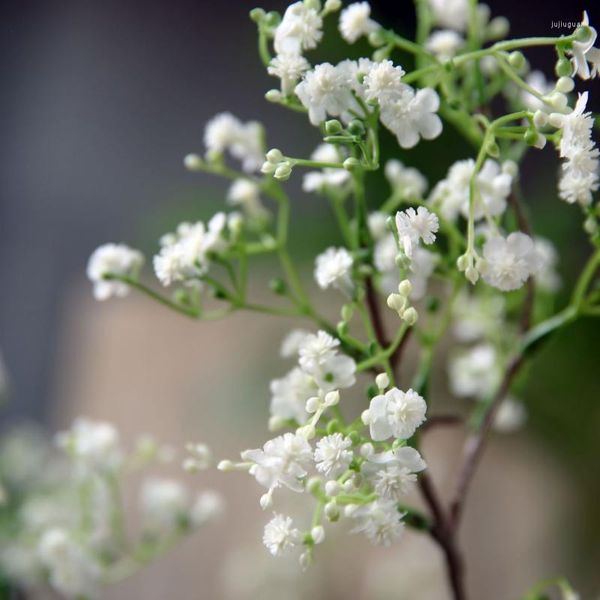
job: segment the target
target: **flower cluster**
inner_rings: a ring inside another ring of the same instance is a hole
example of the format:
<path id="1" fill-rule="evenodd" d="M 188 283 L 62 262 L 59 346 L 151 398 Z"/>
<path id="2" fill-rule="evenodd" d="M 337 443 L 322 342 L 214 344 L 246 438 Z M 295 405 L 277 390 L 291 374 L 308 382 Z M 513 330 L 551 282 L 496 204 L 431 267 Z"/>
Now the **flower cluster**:
<path id="1" fill-rule="evenodd" d="M 3 439 L 1 451 L 0 478 L 6 487 L 1 510 L 12 518 L 10 540 L 1 539 L 0 568 L 14 585 L 25 590 L 39 590 L 46 584 L 64 598 L 98 598 L 103 585 L 120 580 L 142 567 L 135 557 L 144 556 L 149 559 L 161 554 L 168 545 L 219 515 L 223 506 L 220 496 L 212 491 L 202 492 L 194 498 L 186 487 L 175 479 L 146 478 L 142 481 L 138 508 L 142 518 L 142 529 L 138 537 L 129 539 L 130 531 L 125 522 L 126 511 L 121 496 L 121 489 L 132 472 L 173 459 L 173 450 L 144 435 L 132 452 L 126 452 L 115 427 L 109 423 L 82 418 L 75 420 L 70 430 L 57 434 L 56 443 L 63 453 L 54 455 L 46 438 L 34 429 L 18 429 Z"/>

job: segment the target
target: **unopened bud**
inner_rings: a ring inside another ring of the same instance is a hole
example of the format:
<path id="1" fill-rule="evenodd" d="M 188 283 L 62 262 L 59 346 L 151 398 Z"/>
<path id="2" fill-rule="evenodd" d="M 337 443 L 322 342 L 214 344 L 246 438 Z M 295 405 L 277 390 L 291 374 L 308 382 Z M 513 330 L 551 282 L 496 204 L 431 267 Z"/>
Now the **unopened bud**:
<path id="1" fill-rule="evenodd" d="M 402 318 L 409 326 L 413 326 L 417 322 L 418 318 L 418 313 L 414 307 L 408 307 L 404 312 Z"/>
<path id="2" fill-rule="evenodd" d="M 399 293 L 400 295 L 405 297 L 409 297 L 412 291 L 412 286 L 411 282 L 407 279 L 401 281 L 398 287 Z"/>
<path id="3" fill-rule="evenodd" d="M 343 168 L 347 170 L 347 171 L 351 171 L 355 170 L 360 167 L 360 161 L 357 159 L 353 157 L 348 157 L 350 158 L 345 159 L 343 163 Z"/>
<path id="4" fill-rule="evenodd" d="M 375 381 L 377 386 L 380 390 L 384 390 L 390 385 L 390 381 L 389 376 L 385 373 L 381 373 L 376 376 Z"/>
<path id="5" fill-rule="evenodd" d="M 202 165 L 202 160 L 198 154 L 191 153 L 185 156 L 184 159 L 184 164 L 185 168 L 191 171 L 199 171 Z"/>

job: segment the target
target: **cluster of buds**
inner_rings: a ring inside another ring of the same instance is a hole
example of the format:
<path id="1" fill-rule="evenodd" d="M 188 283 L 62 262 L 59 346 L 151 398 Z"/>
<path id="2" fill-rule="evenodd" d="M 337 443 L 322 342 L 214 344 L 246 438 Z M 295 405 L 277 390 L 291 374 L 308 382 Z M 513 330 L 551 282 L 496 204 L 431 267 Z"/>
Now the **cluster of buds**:
<path id="1" fill-rule="evenodd" d="M 334 390 L 322 395 L 312 397 L 307 400 L 305 410 L 312 415 L 308 423 L 297 430 L 297 433 L 308 439 L 314 438 L 316 434 L 316 425 L 323 414 L 328 408 L 335 406 L 339 403 L 340 395 L 338 390 Z"/>
<path id="2" fill-rule="evenodd" d="M 276 179 L 283 181 L 288 180 L 292 172 L 292 163 L 284 156 L 280 150 L 276 149 L 270 149 L 266 155 L 266 159 L 261 168 L 261 172 L 267 175 L 271 175 Z"/>
<path id="3" fill-rule="evenodd" d="M 389 308 L 397 312 L 399 317 L 404 320 L 407 325 L 411 326 L 415 324 L 418 318 L 418 314 L 416 310 L 409 302 L 409 297 L 412 291 L 412 285 L 409 280 L 406 279 L 401 281 L 398 287 L 398 293 L 391 293 L 387 299 L 387 304 Z"/>
<path id="4" fill-rule="evenodd" d="M 199 443 L 187 443 L 186 450 L 191 455 L 184 459 L 182 466 L 183 469 L 188 472 L 193 473 L 209 468 L 212 463 L 212 453 L 210 449 L 207 445 Z"/>

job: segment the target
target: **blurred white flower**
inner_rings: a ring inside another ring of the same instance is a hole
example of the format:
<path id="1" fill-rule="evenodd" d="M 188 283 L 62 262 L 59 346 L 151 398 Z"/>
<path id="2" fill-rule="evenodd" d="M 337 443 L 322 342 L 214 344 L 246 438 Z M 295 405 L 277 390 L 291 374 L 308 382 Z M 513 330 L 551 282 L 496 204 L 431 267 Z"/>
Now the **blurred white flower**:
<path id="1" fill-rule="evenodd" d="M 362 36 L 367 35 L 378 28 L 380 26 L 370 18 L 371 12 L 371 8 L 368 2 L 356 2 L 347 6 L 340 14 L 339 29 L 342 36 L 348 43 L 354 43 Z"/>

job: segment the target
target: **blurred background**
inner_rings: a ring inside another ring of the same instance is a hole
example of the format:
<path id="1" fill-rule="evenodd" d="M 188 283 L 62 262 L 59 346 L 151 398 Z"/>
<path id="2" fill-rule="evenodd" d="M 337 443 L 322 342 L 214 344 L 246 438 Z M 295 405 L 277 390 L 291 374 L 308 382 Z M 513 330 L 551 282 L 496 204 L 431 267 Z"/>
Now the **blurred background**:
<path id="1" fill-rule="evenodd" d="M 86 258 L 99 243 L 124 241 L 152 256 L 159 236 L 183 219 L 204 218 L 222 206 L 226 182 L 184 171 L 181 157 L 192 151 L 202 152 L 203 124 L 216 113 L 228 109 L 243 120 L 258 119 L 267 125 L 268 147 L 282 147 L 292 155 L 305 156 L 319 143 L 318 132 L 307 127 L 303 117 L 266 103 L 263 93 L 277 84 L 262 68 L 256 54 L 256 32 L 247 15 L 254 1 L 19 0 L 0 3 L 0 58 L 3 81 L 0 98 L 0 345 L 10 382 L 11 401 L 2 407 L 2 428 L 28 418 L 53 428 L 65 426 L 78 413 L 113 421 L 132 435 L 150 430 L 175 445 L 193 438 L 213 445 L 217 456 L 235 456 L 238 450 L 259 445 L 265 438 L 269 378 L 282 374 L 287 366 L 274 360 L 278 342 L 290 324 L 240 315 L 222 323 L 193 324 L 136 296 L 102 305 L 93 302 L 85 274 Z M 569 328 L 544 349 L 532 367 L 528 386 L 522 391 L 531 417 L 524 432 L 494 440 L 474 487 L 463 534 L 474 597 L 500 600 L 516 597 L 536 580 L 557 573 L 569 575 L 586 599 L 600 592 L 600 385 L 597 373 L 600 324 L 587 320 Z M 264 518 L 257 509 L 258 489 L 248 477 L 207 475 L 204 480 L 223 490 L 232 508 L 227 526 L 190 541 L 155 569 L 110 592 L 113 598 L 164 598 L 174 577 L 190 586 L 182 598 L 267 598 L 260 581 L 274 579 L 269 590 L 291 598 L 290 582 L 301 578 L 300 597 L 390 598 L 389 589 L 406 590 L 401 597 L 443 599 L 438 565 L 418 559 L 431 550 L 423 540 L 387 553 L 371 552 L 362 540 L 354 539 L 328 563 L 304 576 L 271 564 L 256 547 Z M 528 157 L 521 180 L 528 203 L 535 206 L 533 228 L 559 245 L 562 277 L 568 285 L 586 254 L 578 211 L 555 199 L 556 161 L 551 150 Z M 592 3 L 550 1 L 539 3 L 490 0 L 491 14 L 509 17 L 512 35 L 553 35 L 552 21 L 578 21 L 586 7 L 594 24 L 600 23 L 600 9 Z M 301 194 L 297 176 L 289 185 L 296 197 L 293 247 L 310 274 L 311 256 L 333 242 L 325 238 L 330 218 L 319 199 Z M 452 160 L 473 154 L 449 129 L 438 141 L 420 145 L 406 159 L 396 146 L 387 146 L 394 155 L 421 169 L 433 181 L 443 176 Z M 410 36 L 415 27 L 411 2 L 372 0 L 374 18 Z M 455 432 L 442 432 L 429 442 L 432 468 L 443 479 L 460 440 Z M 318 55 L 333 62 L 347 55 L 348 48 L 328 38 Z M 531 54 L 533 66 L 552 75 L 552 55 L 542 51 Z M 349 561 L 368 553 L 369 568 L 349 572 Z M 267 269 L 255 273 L 255 291 L 266 294 Z M 284 10 L 286 2 L 264 2 L 264 9 Z M 598 112 L 599 83 L 589 84 Z M 397 564 L 405 564 L 412 579 L 400 578 Z M 257 581 L 247 589 L 234 588 L 237 581 Z M 350 53 L 357 57 L 365 47 L 356 44 Z M 433 587 L 425 596 L 424 580 Z"/>

